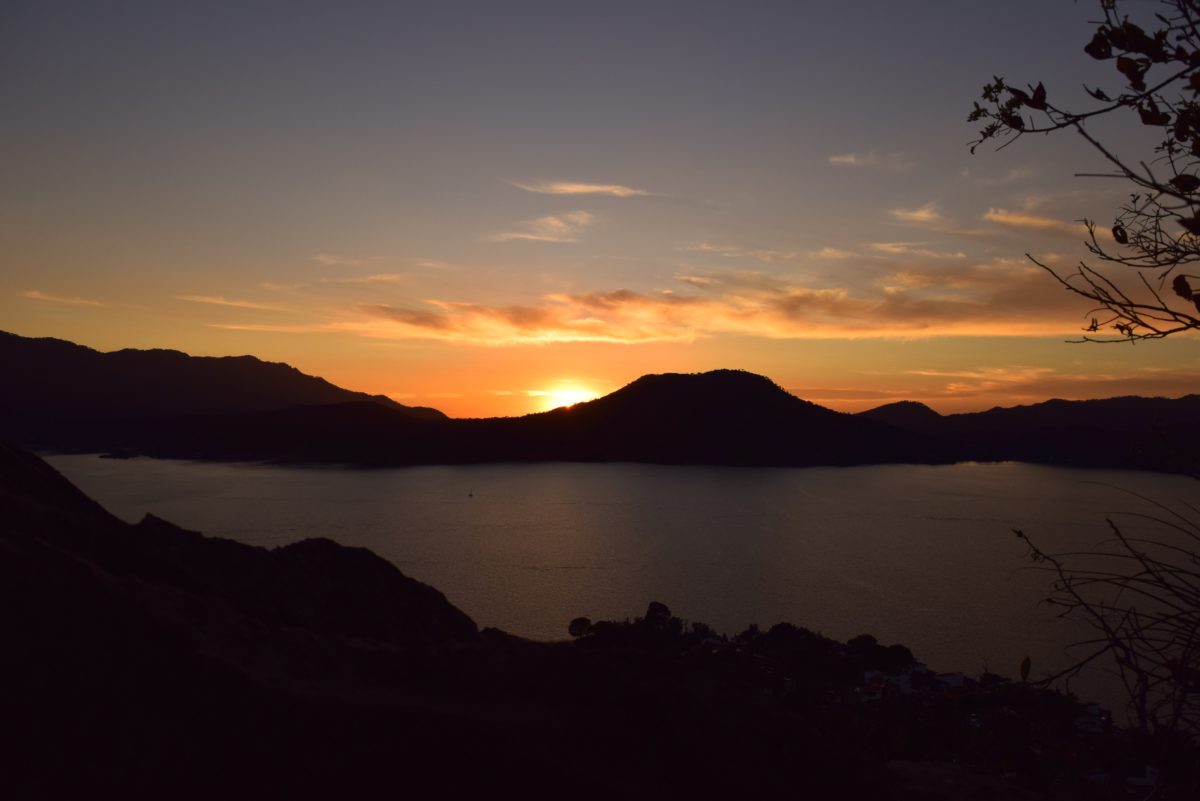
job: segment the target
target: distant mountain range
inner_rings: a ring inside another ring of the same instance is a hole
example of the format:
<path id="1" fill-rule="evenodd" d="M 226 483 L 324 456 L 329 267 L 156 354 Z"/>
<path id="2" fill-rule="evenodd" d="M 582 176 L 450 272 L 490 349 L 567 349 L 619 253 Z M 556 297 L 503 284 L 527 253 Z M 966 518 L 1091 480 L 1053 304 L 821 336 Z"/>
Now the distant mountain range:
<path id="1" fill-rule="evenodd" d="M 789 466 L 888 463 L 944 463 L 966 460 L 1015 460 L 1073 465 L 1194 471 L 1200 449 L 1200 396 L 1060 401 L 946 417 L 921 404 L 901 401 L 855 415 L 836 412 L 792 396 L 765 377 L 738 370 L 644 376 L 608 396 L 566 408 L 514 418 L 451 419 L 435 409 L 403 406 L 387 398 L 345 390 L 283 364 L 266 363 L 252 357 L 208 358 L 161 350 L 102 353 L 64 341 L 0 334 L 0 370 L 14 389 L 0 396 L 0 437 L 32 448 L 200 459 L 354 463 L 372 465 L 497 462 L 566 461 Z"/>
<path id="2" fill-rule="evenodd" d="M 281 363 L 264 362 L 252 356 L 226 357 L 198 357 L 171 350 L 123 350 L 106 353 L 55 338 L 28 338 L 0 331 L 0 372 L 8 389 L 0 395 L 0 416 L 8 438 L 34 447 L 104 449 L 125 438 L 135 438 L 147 425 L 190 415 L 232 414 L 313 405 L 368 401 L 415 419 L 444 419 L 446 415 L 432 408 L 404 406 L 384 396 L 350 391 Z"/>
<path id="3" fill-rule="evenodd" d="M 144 440 L 143 452 L 153 455 L 203 459 L 280 459 L 293 461 L 348 462 L 376 465 L 495 462 L 564 461 L 608 462 L 627 461 L 675 464 L 796 465 L 949 461 L 952 454 L 932 438 L 867 419 L 841 414 L 794 397 L 765 378 L 741 371 L 723 370 L 697 375 L 647 375 L 618 391 L 596 400 L 525 417 L 429 421 L 417 420 L 372 403 L 296 407 L 279 411 L 189 417 L 157 430 Z"/>
<path id="4" fill-rule="evenodd" d="M 1171 399 L 1128 396 L 1105 399 L 1074 401 L 1055 399 L 1035 404 L 944 416 L 922 404 L 910 401 L 888 404 L 857 415 L 930 438 L 956 451 L 958 458 L 982 461 L 1008 460 L 1080 466 L 1136 468 L 1195 473 L 1200 467 L 1200 394 Z"/>

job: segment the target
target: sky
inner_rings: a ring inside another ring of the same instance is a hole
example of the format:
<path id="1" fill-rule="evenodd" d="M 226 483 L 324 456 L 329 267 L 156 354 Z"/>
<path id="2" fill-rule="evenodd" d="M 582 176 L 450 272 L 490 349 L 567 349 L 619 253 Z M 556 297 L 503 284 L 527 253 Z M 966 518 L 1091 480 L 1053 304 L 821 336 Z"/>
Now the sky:
<path id="1" fill-rule="evenodd" d="M 1085 257 L 1082 217 L 1109 223 L 1128 189 L 1118 181 L 1076 176 L 1104 166 L 1082 142 L 1063 133 L 969 153 L 971 104 L 994 73 L 1019 84 L 1044 80 L 1052 99 L 1083 107 L 1082 83 L 1118 88 L 1112 69 L 1083 55 L 1097 8 L 1068 0 L 866 2 L 853 4 L 726 2 L 24 2 L 0 6 L 0 329 L 27 336 L 55 336 L 102 350 L 160 347 L 201 355 L 251 355 L 288 363 L 340 385 L 463 416 L 516 415 L 610 392 L 643 374 L 740 368 L 763 374 L 798 396 L 847 412 L 909 398 L 949 413 L 1066 397 L 1185 394 L 1200 387 L 1200 355 L 1194 337 L 1130 344 L 1074 344 L 1091 312 L 1025 256 L 1066 268 Z M 1148 154 L 1151 143 L 1139 129 L 1101 119 L 1094 128 L 1123 153 Z"/>

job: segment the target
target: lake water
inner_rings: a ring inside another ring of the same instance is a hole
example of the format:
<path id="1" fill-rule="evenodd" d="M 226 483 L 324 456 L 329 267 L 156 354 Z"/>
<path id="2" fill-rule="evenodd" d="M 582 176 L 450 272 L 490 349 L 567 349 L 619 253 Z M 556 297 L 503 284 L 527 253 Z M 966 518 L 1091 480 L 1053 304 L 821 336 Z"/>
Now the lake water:
<path id="1" fill-rule="evenodd" d="M 189 529 L 268 547 L 317 536 L 372 549 L 411 576 L 435 586 L 480 624 L 539 639 L 564 639 L 571 618 L 620 619 L 641 615 L 651 600 L 664 601 L 679 617 L 708 623 L 726 634 L 787 620 L 842 640 L 867 631 L 886 643 L 903 642 L 935 670 L 1016 674 L 1022 657 L 1031 655 L 1035 676 L 1064 664 L 1063 647 L 1084 633 L 1040 605 L 1050 576 L 1032 569 L 1013 528 L 1022 528 L 1048 551 L 1093 546 L 1107 537 L 1107 516 L 1131 532 L 1156 530 L 1135 515 L 1156 512 L 1136 492 L 1174 506 L 1198 500 L 1200 485 L 1193 479 L 1148 473 L 1070 469 L 1016 463 L 787 469 L 565 464 L 446 466 L 378 470 L 201 463 L 70 455 L 47 457 L 50 463 L 113 513 L 131 522 L 150 512 Z"/>

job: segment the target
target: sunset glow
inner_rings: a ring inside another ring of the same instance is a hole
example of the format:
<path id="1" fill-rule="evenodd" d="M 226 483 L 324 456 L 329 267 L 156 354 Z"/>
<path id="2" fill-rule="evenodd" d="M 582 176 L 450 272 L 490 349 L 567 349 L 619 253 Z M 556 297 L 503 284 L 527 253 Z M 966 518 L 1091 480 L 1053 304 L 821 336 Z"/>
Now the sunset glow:
<path id="1" fill-rule="evenodd" d="M 569 407 L 579 403 L 595 399 L 598 393 L 579 386 L 566 385 L 548 391 L 543 397 L 546 410 L 562 407 Z"/>
<path id="2" fill-rule="evenodd" d="M 520 10 L 481 4 L 470 18 L 434 6 L 418 16 L 385 4 L 334 23 L 316 11 L 290 11 L 286 34 L 267 9 L 133 15 L 82 4 L 70 15 L 15 11 L 0 28 L 0 43 L 12 63 L 0 77 L 13 125 L 0 130 L 0 330 L 65 339 L 99 349 L 172 348 L 198 355 L 252 355 L 289 364 L 337 384 L 462 416 L 520 415 L 586 399 L 585 389 L 555 389 L 562 374 L 586 374 L 592 394 L 606 394 L 646 373 L 746 368 L 818 403 L 849 411 L 906 398 L 952 412 L 1062 397 L 1184 393 L 1200 385 L 1200 355 L 1187 337 L 1132 347 L 1068 345 L 1090 322 L 1091 310 L 1024 255 L 1062 269 L 1085 258 L 1083 218 L 1095 219 L 1103 237 L 1125 188 L 1075 176 L 1104 167 L 1064 136 L 970 155 L 969 104 L 999 64 L 1014 64 L 1011 42 L 1022 41 L 1021 77 L 1056 75 L 1063 96 L 1102 81 L 1085 60 L 1060 54 L 1063 40 L 1087 41 L 1090 28 L 1075 4 L 1024 0 L 1016 5 L 937 3 L 917 14 L 883 3 L 864 16 L 848 8 L 769 3 L 752 15 L 736 4 L 662 7 L 541 9 L 536 30 L 510 24 Z M 950 70 L 909 52 L 944 52 L 945 40 L 977 30 Z M 868 61 L 840 71 L 849 41 Z"/>

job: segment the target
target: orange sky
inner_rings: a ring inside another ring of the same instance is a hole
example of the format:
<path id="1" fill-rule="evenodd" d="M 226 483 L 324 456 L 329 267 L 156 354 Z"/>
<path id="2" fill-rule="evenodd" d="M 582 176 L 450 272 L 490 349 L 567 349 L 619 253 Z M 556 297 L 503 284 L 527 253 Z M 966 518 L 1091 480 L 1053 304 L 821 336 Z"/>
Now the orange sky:
<path id="1" fill-rule="evenodd" d="M 1200 386 L 1200 355 L 1193 339 L 1131 345 L 1073 346 L 1091 312 L 1024 257 L 1027 252 L 1062 270 L 1085 256 L 1083 217 L 1108 221 L 1127 192 L 1119 183 L 1074 177 L 1098 168 L 1096 156 L 1066 136 L 1024 141 L 1003 151 L 969 155 L 967 113 L 983 82 L 1005 67 L 1066 93 L 1112 80 L 1072 44 L 1090 39 L 1085 9 L 1028 0 L 994 6 L 937 1 L 915 13 L 898 3 L 871 10 L 765 2 L 751 15 L 736 3 L 551 8 L 479 3 L 468 16 L 438 6 L 381 5 L 337 18 L 291 7 L 283 29 L 268 6 L 124 11 L 79 2 L 68 14 L 24 7 L 0 25 L 0 87 L 8 122 L 0 132 L 0 327 L 25 336 L 55 336 L 102 349 L 168 347 L 200 355 L 254 354 L 354 388 L 468 417 L 543 410 L 570 392 L 604 394 L 646 373 L 741 368 L 764 374 L 802 397 L 848 411 L 907 397 L 950 412 L 1063 397 L 1185 393 Z M 1117 126 L 1104 135 L 1128 153 L 1145 150 L 1140 131 Z"/>

